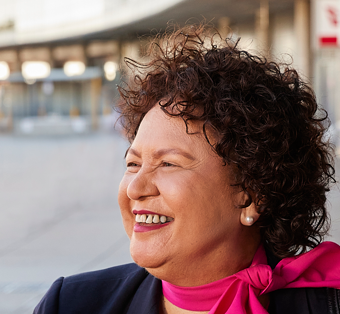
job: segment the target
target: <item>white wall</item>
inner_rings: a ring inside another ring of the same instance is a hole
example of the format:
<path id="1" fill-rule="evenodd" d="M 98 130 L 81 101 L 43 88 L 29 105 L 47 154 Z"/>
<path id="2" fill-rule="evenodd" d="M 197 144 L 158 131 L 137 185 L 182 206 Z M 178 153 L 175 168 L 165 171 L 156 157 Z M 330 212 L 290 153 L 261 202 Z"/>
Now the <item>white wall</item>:
<path id="1" fill-rule="evenodd" d="M 40 42 L 59 39 L 76 36 L 122 26 L 156 14 L 161 12 L 184 0 L 105 0 L 0 0 L 0 46 Z M 1 31 L 1 25 L 9 20 L 13 20 L 15 24 L 14 29 L 6 31 Z"/>
<path id="2" fill-rule="evenodd" d="M 68 24 L 73 24 L 97 17 L 105 13 L 105 5 L 104 0 L 57 0 L 17 0 L 17 4 L 15 13 L 16 27 L 16 31 L 20 33 L 28 33 L 32 31 L 41 31 L 42 27 L 46 28 L 61 27 Z"/>
<path id="3" fill-rule="evenodd" d="M 280 60 L 285 61 L 291 61 L 290 54 L 294 59 L 294 54 L 296 54 L 298 48 L 295 44 L 294 27 L 294 19 L 293 12 L 286 12 L 282 14 L 271 15 L 271 19 L 270 32 L 271 52 L 274 57 Z"/>
<path id="4" fill-rule="evenodd" d="M 291 61 L 290 57 L 297 53 L 298 48 L 295 44 L 294 27 L 294 17 L 293 12 L 284 12 L 279 14 L 270 15 L 269 23 L 269 46 L 268 48 L 272 56 L 280 61 Z M 259 52 L 264 53 L 259 46 L 255 31 L 255 23 L 247 22 L 230 27 L 232 28 L 234 38 L 241 37 L 240 44 L 239 44 L 242 49 L 253 51 L 255 54 Z"/>
<path id="5" fill-rule="evenodd" d="M 253 23 L 244 23 L 238 25 L 234 27 L 232 27 L 233 32 L 233 36 L 236 40 L 239 36 L 241 38 L 239 43 L 239 47 L 246 50 L 256 50 L 257 48 L 257 42 L 255 34 L 255 28 Z"/>

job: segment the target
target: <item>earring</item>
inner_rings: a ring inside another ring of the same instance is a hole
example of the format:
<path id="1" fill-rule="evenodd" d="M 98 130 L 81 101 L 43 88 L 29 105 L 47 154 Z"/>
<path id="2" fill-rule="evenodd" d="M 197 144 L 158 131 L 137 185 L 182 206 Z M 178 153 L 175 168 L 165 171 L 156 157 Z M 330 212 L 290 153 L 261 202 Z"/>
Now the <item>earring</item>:
<path id="1" fill-rule="evenodd" d="M 251 225 L 253 224 L 254 220 L 254 218 L 250 216 L 247 216 L 245 219 L 248 224 Z"/>

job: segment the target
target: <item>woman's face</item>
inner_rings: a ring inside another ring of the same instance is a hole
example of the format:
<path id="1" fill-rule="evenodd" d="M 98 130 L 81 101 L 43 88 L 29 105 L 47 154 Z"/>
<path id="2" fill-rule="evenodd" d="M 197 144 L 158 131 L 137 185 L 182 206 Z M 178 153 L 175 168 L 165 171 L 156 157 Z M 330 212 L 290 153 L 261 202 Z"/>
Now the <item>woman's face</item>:
<path id="1" fill-rule="evenodd" d="M 193 285 L 201 283 L 200 276 L 211 277 L 208 281 L 216 280 L 248 266 L 252 258 L 252 249 L 248 246 L 255 241 L 250 238 L 249 229 L 240 223 L 241 209 L 237 206 L 245 203 L 245 194 L 235 187 L 231 187 L 233 175 L 230 166 L 224 166 L 222 159 L 213 152 L 202 133 L 191 135 L 187 134 L 183 120 L 166 115 L 157 104 L 146 115 L 126 156 L 127 169 L 120 185 L 118 198 L 125 229 L 131 240 L 130 249 L 132 257 L 136 263 L 145 268 L 156 277 L 183 285 L 189 284 L 185 278 L 192 278 L 195 273 L 197 279 Z M 190 125 L 190 131 L 200 131 L 199 123 Z M 165 220 L 166 216 L 166 222 L 162 223 L 158 220 Z M 237 269 L 225 269 L 233 267 Z"/>

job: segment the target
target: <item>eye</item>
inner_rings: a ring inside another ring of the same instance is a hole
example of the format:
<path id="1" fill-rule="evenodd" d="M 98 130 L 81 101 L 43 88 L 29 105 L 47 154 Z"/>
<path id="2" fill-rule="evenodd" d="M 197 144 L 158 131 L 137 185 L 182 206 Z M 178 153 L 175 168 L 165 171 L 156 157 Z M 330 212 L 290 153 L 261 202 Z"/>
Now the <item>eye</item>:
<path id="1" fill-rule="evenodd" d="M 162 162 L 162 166 L 167 167 L 174 167 L 175 165 L 168 162 Z"/>
<path id="2" fill-rule="evenodd" d="M 127 167 L 138 167 L 140 166 L 136 163 L 132 162 L 128 162 L 127 165 Z"/>

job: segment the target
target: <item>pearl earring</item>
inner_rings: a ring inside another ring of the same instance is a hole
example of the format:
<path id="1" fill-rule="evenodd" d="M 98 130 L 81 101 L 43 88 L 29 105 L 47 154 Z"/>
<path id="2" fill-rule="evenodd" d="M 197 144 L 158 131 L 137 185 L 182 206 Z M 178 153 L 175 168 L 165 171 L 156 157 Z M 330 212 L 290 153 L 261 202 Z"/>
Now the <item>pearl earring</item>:
<path id="1" fill-rule="evenodd" d="M 250 216 L 247 216 L 245 219 L 248 224 L 251 225 L 253 224 L 254 220 L 254 218 Z"/>

